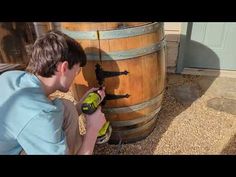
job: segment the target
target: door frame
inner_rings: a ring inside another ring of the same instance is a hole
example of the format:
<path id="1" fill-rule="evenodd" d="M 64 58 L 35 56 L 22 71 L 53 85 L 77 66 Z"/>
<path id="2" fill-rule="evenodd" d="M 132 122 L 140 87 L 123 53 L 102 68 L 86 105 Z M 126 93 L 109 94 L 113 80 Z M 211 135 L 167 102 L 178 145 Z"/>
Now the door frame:
<path id="1" fill-rule="evenodd" d="M 183 70 L 185 66 L 184 64 L 186 53 L 187 47 L 187 43 L 191 40 L 191 36 L 192 30 L 193 22 L 183 22 L 181 26 L 180 43 L 179 49 L 178 56 L 177 60 L 176 73 L 179 73 L 180 74 Z"/>

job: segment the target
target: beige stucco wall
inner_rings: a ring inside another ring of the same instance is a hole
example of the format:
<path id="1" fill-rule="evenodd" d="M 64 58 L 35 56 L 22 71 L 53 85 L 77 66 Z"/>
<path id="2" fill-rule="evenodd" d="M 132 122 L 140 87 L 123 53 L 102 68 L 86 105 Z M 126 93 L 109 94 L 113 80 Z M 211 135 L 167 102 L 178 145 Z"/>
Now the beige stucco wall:
<path id="1" fill-rule="evenodd" d="M 180 41 L 181 25 L 183 23 L 179 22 L 165 22 L 164 25 L 165 32 L 167 44 L 167 66 L 169 71 L 174 71 L 176 66 L 178 51 Z"/>

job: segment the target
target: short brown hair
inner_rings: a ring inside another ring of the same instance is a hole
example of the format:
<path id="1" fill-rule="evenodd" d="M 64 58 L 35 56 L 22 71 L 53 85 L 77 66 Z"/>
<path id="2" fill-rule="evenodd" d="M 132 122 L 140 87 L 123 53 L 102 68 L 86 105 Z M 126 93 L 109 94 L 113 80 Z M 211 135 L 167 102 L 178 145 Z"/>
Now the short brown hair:
<path id="1" fill-rule="evenodd" d="M 30 61 L 26 70 L 34 74 L 37 74 L 44 77 L 50 77 L 55 74 L 56 68 L 57 68 L 57 64 L 60 62 L 68 61 L 68 68 L 71 69 L 74 65 L 79 63 L 81 67 L 85 66 L 86 64 L 86 55 L 83 49 L 79 43 L 70 37 L 63 33 L 59 31 L 50 31 L 41 37 L 36 40 L 32 48 L 32 52 Z"/>

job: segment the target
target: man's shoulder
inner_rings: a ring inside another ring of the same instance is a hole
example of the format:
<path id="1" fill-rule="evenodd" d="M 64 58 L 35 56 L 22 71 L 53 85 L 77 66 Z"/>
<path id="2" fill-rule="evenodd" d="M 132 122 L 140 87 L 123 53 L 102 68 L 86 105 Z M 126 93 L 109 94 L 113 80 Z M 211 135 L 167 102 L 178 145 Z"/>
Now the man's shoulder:
<path id="1" fill-rule="evenodd" d="M 41 111 L 50 113 L 51 112 L 60 112 L 64 108 L 63 105 L 62 101 L 60 99 L 56 99 L 51 101 L 40 89 L 32 87 L 27 87 L 29 88 L 25 88 L 21 89 L 14 93 L 14 104 L 24 108 L 24 109 L 31 110 Z"/>
<path id="2" fill-rule="evenodd" d="M 35 76 L 31 74 L 24 71 L 10 71 L 3 73 L 0 78 L 0 81 L 3 81 L 2 93 L 0 93 L 2 100 L 0 101 L 0 105 L 5 103 L 8 102 L 13 106 L 15 105 L 18 107 L 27 105 L 27 108 L 38 108 L 39 111 L 42 107 L 42 109 L 46 107 L 50 107 L 51 103 L 49 102 L 42 89 L 39 82 Z"/>
<path id="3" fill-rule="evenodd" d="M 28 118 L 26 119 L 30 119 L 41 112 L 56 114 L 62 112 L 63 108 L 62 104 L 60 100 L 50 101 L 44 93 L 41 87 L 39 82 L 35 76 L 24 71 L 9 71 L 0 76 L 7 81 L 4 85 L 1 90 L 0 95 L 1 98 L 0 103 L 0 111 L 5 112 L 8 116 L 18 111 L 19 115 L 13 115 L 9 117 L 18 117 L 23 116 Z"/>
<path id="4" fill-rule="evenodd" d="M 26 73 L 26 71 L 16 70 L 10 70 L 12 71 L 7 71 L 3 73 L 0 75 L 0 79 L 8 79 L 18 77 L 21 75 Z"/>
<path id="5" fill-rule="evenodd" d="M 27 87 L 35 86 L 35 84 L 32 79 L 29 78 L 32 77 L 31 74 L 30 74 L 25 71 L 13 70 L 14 71 L 10 71 L 4 72 L 4 73 L 0 75 L 0 81 L 2 84 L 2 89 L 3 89 L 15 92 L 16 91 L 19 89 Z"/>

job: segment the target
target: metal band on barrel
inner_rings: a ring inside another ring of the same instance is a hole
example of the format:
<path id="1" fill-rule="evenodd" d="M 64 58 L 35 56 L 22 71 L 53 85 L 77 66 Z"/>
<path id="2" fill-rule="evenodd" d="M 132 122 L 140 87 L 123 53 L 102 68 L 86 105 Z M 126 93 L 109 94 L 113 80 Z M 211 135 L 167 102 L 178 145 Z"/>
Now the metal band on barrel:
<path id="1" fill-rule="evenodd" d="M 103 61 L 108 60 L 106 61 L 113 60 L 120 60 L 132 58 L 143 56 L 149 54 L 156 52 L 160 50 L 166 46 L 166 43 L 165 38 L 158 43 L 150 45 L 146 47 L 134 49 L 124 51 L 114 52 L 109 52 L 107 53 L 101 52 L 101 58 Z M 92 61 L 99 61 L 100 59 L 99 55 L 95 53 L 86 53 L 87 59 L 87 60 Z"/>
<path id="2" fill-rule="evenodd" d="M 99 38 L 100 40 L 109 39 L 113 39 L 131 37 L 146 34 L 150 33 L 155 32 L 161 27 L 163 27 L 163 23 L 157 22 L 155 22 L 150 24 L 136 27 L 130 28 L 121 29 L 113 30 L 109 30 L 99 31 Z M 86 40 L 98 40 L 98 36 L 97 31 L 72 31 L 67 29 L 61 28 L 60 29 L 61 31 L 71 37 L 75 39 Z"/>
<path id="3" fill-rule="evenodd" d="M 136 111 L 141 110 L 154 104 L 159 102 L 159 100 L 160 102 L 163 96 L 163 91 L 162 93 L 152 99 L 148 101 L 144 102 L 143 103 L 130 106 L 125 107 L 113 108 L 103 108 L 104 113 L 110 114 L 111 113 L 128 113 Z"/>
<path id="4" fill-rule="evenodd" d="M 157 119 L 157 117 L 155 116 L 153 117 L 151 117 L 153 118 L 148 121 L 150 122 L 147 122 L 143 125 L 137 127 L 131 128 L 127 126 L 128 127 L 123 126 L 125 127 L 122 127 L 122 131 L 118 129 L 116 130 L 117 129 L 113 128 L 113 134 L 117 134 L 118 133 L 120 135 L 127 135 L 136 133 L 140 132 L 138 133 L 142 133 L 143 130 L 150 128 L 150 127 L 156 125 L 154 124 Z"/>
<path id="5" fill-rule="evenodd" d="M 160 111 L 161 107 L 161 105 L 159 108 L 150 113 L 148 114 L 150 115 L 140 117 L 133 120 L 119 121 L 111 121 L 111 125 L 115 127 L 119 127 L 130 126 L 144 122 L 148 122 L 150 120 Z"/>

